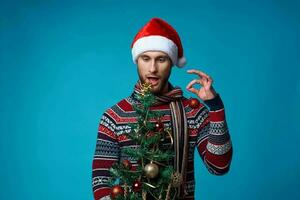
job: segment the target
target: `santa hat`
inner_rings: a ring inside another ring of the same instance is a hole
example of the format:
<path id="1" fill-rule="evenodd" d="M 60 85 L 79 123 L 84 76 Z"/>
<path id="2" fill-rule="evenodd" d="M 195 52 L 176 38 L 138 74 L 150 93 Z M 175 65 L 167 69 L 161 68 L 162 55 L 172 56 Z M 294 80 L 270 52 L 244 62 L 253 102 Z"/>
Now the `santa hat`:
<path id="1" fill-rule="evenodd" d="M 171 59 L 173 64 L 179 67 L 183 67 L 186 63 L 186 60 L 183 54 L 183 49 L 180 38 L 178 34 L 174 28 L 169 24 L 163 20 L 159 18 L 152 18 L 136 35 L 131 45 L 133 62 L 136 64 L 137 59 L 140 54 L 147 51 L 160 51 L 164 52 L 169 55 L 170 59 Z"/>

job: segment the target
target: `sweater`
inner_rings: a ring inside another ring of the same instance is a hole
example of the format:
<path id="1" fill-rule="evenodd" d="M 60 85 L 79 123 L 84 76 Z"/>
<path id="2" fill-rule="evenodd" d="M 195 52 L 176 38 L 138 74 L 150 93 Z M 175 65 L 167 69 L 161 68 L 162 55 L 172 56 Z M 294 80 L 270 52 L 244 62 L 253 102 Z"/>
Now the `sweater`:
<path id="1" fill-rule="evenodd" d="M 194 200 L 195 183 L 194 172 L 194 151 L 196 148 L 204 164 L 210 173 L 216 175 L 225 175 L 229 170 L 232 158 L 232 145 L 228 127 L 226 121 L 224 105 L 218 93 L 213 99 L 202 101 L 205 103 L 200 103 L 198 107 L 194 108 L 190 107 L 188 98 L 183 97 L 182 100 L 188 124 L 189 141 L 188 158 L 187 163 L 185 187 L 187 195 L 185 197 L 186 200 Z M 133 93 L 128 97 L 123 99 L 116 104 L 106 110 L 101 117 L 98 128 L 97 138 L 94 156 L 92 164 L 92 187 L 95 200 L 110 200 L 110 188 L 108 184 L 110 176 L 109 168 L 116 162 L 120 162 L 123 160 L 130 160 L 134 169 L 138 165 L 137 161 L 129 157 L 121 152 L 122 148 L 127 147 L 134 148 L 138 148 L 131 140 L 126 137 L 124 133 L 131 133 L 130 123 L 137 123 L 137 114 L 133 108 L 133 104 L 139 103 Z M 165 105 L 153 106 L 149 109 L 156 111 L 160 111 L 163 115 L 162 121 L 165 127 L 172 128 L 172 122 L 169 104 L 163 104 Z"/>

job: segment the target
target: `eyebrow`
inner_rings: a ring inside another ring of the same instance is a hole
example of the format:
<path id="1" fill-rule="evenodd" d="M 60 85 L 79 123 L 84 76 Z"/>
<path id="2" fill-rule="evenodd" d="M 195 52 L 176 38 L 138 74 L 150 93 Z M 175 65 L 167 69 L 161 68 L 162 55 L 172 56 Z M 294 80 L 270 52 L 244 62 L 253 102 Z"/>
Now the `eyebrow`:
<path id="1" fill-rule="evenodd" d="M 164 55 L 160 55 L 162 56 L 157 56 L 157 58 L 166 58 L 167 60 L 168 56 Z"/>
<path id="2" fill-rule="evenodd" d="M 164 55 L 158 55 L 160 56 L 156 56 L 155 59 L 158 58 L 168 58 L 168 56 Z M 143 55 L 140 56 L 142 57 L 151 57 L 151 56 L 143 54 Z"/>

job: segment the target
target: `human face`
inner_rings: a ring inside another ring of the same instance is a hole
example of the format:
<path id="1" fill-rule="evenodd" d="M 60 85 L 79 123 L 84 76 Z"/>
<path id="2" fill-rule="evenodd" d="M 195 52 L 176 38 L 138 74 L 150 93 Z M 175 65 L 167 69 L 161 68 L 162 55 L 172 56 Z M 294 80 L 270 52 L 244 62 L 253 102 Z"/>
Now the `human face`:
<path id="1" fill-rule="evenodd" d="M 168 87 L 168 80 L 171 73 L 172 62 L 171 61 L 169 57 L 166 53 L 159 51 L 148 51 L 143 53 L 137 58 L 138 73 L 140 80 L 143 83 L 147 83 L 151 84 L 152 87 L 151 92 L 155 94 L 163 94 L 167 92 L 169 88 Z"/>

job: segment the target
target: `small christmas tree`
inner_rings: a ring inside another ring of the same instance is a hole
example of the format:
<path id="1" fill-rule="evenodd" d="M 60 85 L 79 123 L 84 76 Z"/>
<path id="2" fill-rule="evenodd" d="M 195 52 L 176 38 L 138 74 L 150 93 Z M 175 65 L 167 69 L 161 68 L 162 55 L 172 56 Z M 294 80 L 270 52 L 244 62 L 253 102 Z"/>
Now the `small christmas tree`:
<path id="1" fill-rule="evenodd" d="M 164 125 L 161 121 L 162 114 L 158 111 L 149 110 L 155 101 L 155 98 L 151 92 L 151 85 L 147 84 L 142 84 L 141 93 L 135 97 L 142 103 L 134 105 L 134 108 L 138 116 L 137 123 L 131 125 L 131 132 L 125 135 L 130 139 L 139 147 L 134 149 L 127 147 L 121 151 L 138 162 L 137 168 L 133 171 L 131 162 L 128 160 L 124 160 L 120 163 L 116 163 L 109 169 L 112 176 L 110 183 L 111 185 L 111 198 L 118 200 L 136 200 L 157 199 L 161 200 L 174 199 L 175 191 L 173 188 L 179 186 L 181 182 L 180 178 L 174 170 L 172 165 L 168 165 L 174 156 L 174 151 L 172 146 L 173 140 L 170 129 L 164 127 Z M 167 138 L 171 141 L 171 145 L 167 148 L 162 144 L 166 143 Z M 151 122 L 150 119 L 154 119 L 155 123 Z"/>

